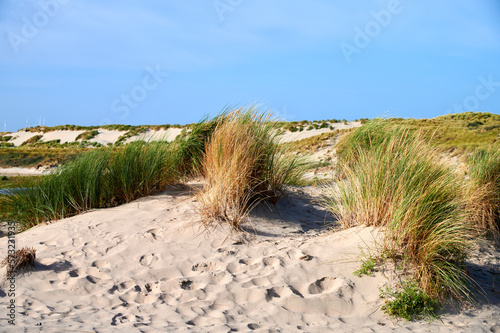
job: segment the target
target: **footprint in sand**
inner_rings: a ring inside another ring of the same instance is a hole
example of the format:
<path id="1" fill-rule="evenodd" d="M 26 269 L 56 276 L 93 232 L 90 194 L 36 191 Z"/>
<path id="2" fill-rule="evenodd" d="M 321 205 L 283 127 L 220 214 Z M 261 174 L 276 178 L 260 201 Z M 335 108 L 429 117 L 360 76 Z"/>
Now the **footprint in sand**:
<path id="1" fill-rule="evenodd" d="M 238 250 L 237 249 L 229 248 L 220 248 L 216 251 L 219 253 L 224 254 L 228 256 L 234 256 L 238 254 Z"/>
<path id="2" fill-rule="evenodd" d="M 271 285 L 271 283 L 268 277 L 266 276 L 258 276 L 260 277 L 252 278 L 248 281 L 242 284 L 243 289 L 244 288 L 261 287 L 266 287 Z"/>
<path id="3" fill-rule="evenodd" d="M 111 287 L 108 292 L 112 294 L 114 294 L 115 291 L 122 292 L 128 290 L 133 287 L 137 285 L 137 283 L 136 282 L 132 280 L 127 280 L 129 281 L 125 281 Z"/>
<path id="4" fill-rule="evenodd" d="M 62 255 L 67 258 L 77 257 L 82 255 L 82 253 L 74 250 L 68 250 L 70 251 L 65 251 L 61 252 L 61 256 Z"/>
<path id="5" fill-rule="evenodd" d="M 207 263 L 203 262 L 195 264 L 192 267 L 192 271 L 200 272 L 204 272 L 208 271 L 211 272 L 215 271 L 220 270 L 220 265 L 216 263 L 212 262 Z"/>
<path id="6" fill-rule="evenodd" d="M 332 293 L 336 293 L 339 297 L 343 297 L 346 293 L 352 293 L 354 285 L 351 281 L 345 279 L 333 277 L 324 277 L 310 284 L 308 288 L 308 292 L 312 295 L 320 294 L 325 292 Z"/>
<path id="7" fill-rule="evenodd" d="M 124 237 L 122 236 L 114 236 L 111 240 L 103 239 L 108 243 L 109 243 L 113 244 L 105 249 L 105 253 L 108 255 L 112 255 L 116 253 L 121 251 L 126 248 L 126 244 L 122 244 L 124 243 Z"/>
<path id="8" fill-rule="evenodd" d="M 193 281 L 189 280 L 182 280 L 180 283 L 180 287 L 185 290 L 192 290 L 193 288 Z"/>
<path id="9" fill-rule="evenodd" d="M 72 270 L 68 273 L 71 278 L 78 278 L 80 276 L 85 274 L 86 273 L 85 269 L 81 268 L 73 270 Z"/>
<path id="10" fill-rule="evenodd" d="M 111 325 L 116 326 L 118 325 L 130 323 L 134 321 L 135 317 L 132 315 L 124 315 L 121 313 L 119 313 L 113 317 L 112 320 Z"/>
<path id="11" fill-rule="evenodd" d="M 291 286 L 285 286 L 283 287 L 274 287 L 267 289 L 266 290 L 266 301 L 269 302 L 275 298 L 286 298 L 292 295 L 298 296 L 300 298 L 304 298 L 304 297 L 301 293 Z"/>
<path id="12" fill-rule="evenodd" d="M 280 294 L 278 294 L 274 288 L 270 288 L 266 290 L 266 294 L 265 297 L 267 302 L 271 301 L 274 298 L 279 298 L 281 297 Z"/>
<path id="13" fill-rule="evenodd" d="M 281 258 L 275 257 L 266 257 L 268 258 L 263 258 L 262 263 L 263 261 L 264 266 L 270 266 L 275 267 L 284 266 L 284 262 Z"/>
<path id="14" fill-rule="evenodd" d="M 104 268 L 109 267 L 109 263 L 107 261 L 103 260 L 97 260 L 92 263 L 92 267 L 100 268 Z"/>
<path id="15" fill-rule="evenodd" d="M 151 229 L 147 231 L 146 236 L 148 239 L 156 241 L 163 241 L 164 239 L 164 229 L 160 228 L 155 228 L 157 229 Z"/>
<path id="16" fill-rule="evenodd" d="M 216 271 L 210 272 L 210 284 L 215 285 L 225 285 L 232 281 L 232 277 L 231 273 L 227 273 L 227 272 L 223 270 L 221 271 Z"/>
<path id="17" fill-rule="evenodd" d="M 136 285 L 136 288 L 132 289 L 131 289 L 122 295 L 118 296 L 121 301 L 131 305 L 136 304 L 145 304 L 152 303 L 158 300 L 158 299 L 157 295 L 153 293 L 149 293 L 145 292 L 146 290 L 142 291 L 140 287 Z"/>
<path id="18" fill-rule="evenodd" d="M 56 247 L 57 245 L 57 241 L 53 240 L 45 242 L 41 242 L 38 244 L 47 246 L 52 247 Z"/>
<path id="19" fill-rule="evenodd" d="M 142 255 L 139 261 L 141 265 L 146 266 L 150 266 L 157 261 L 158 261 L 158 257 L 153 253 L 151 254 Z"/>

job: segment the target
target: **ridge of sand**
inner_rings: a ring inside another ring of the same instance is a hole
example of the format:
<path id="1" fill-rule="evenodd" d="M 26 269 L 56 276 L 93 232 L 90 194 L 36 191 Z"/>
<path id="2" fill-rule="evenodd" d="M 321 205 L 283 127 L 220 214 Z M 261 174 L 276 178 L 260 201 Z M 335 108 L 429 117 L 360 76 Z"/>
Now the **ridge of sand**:
<path id="1" fill-rule="evenodd" d="M 182 132 L 183 128 L 168 128 L 167 130 L 163 129 L 155 130 L 148 130 L 145 132 L 127 139 L 124 143 L 129 143 L 134 141 L 141 140 L 148 142 L 155 141 L 165 141 L 170 142 L 174 141 L 177 136 Z"/>
<path id="2" fill-rule="evenodd" d="M 60 140 L 60 144 L 76 141 L 76 137 L 87 131 L 83 130 L 60 130 L 45 132 L 27 132 L 20 130 L 19 132 L 9 133 L 13 137 L 7 142 L 11 143 L 16 147 L 20 146 L 25 141 L 36 135 L 42 135 L 41 141 L 45 141 Z M 160 140 L 173 141 L 178 134 L 184 129 L 171 127 L 166 130 L 162 129 L 158 130 L 148 130 L 144 133 L 139 134 L 127 139 L 126 143 L 137 140 L 151 141 Z M 120 136 L 124 135 L 128 131 L 109 130 L 98 127 L 99 134 L 88 141 L 99 143 L 103 145 L 116 142 Z M 296 141 L 331 131 L 328 127 L 324 129 L 314 129 L 309 131 L 305 130 L 301 132 L 287 132 L 281 136 L 281 142 L 287 142 Z M 332 123 L 333 130 L 353 128 L 361 126 L 361 122 L 350 122 L 346 125 L 342 123 Z"/>
<path id="3" fill-rule="evenodd" d="M 325 211 L 311 202 L 317 195 L 317 190 L 311 187 L 299 189 L 270 209 L 260 206 L 250 215 L 249 232 L 244 234 L 232 233 L 224 226 L 206 230 L 200 227 L 196 201 L 186 189 L 174 187 L 162 194 L 138 200 L 118 207 L 97 210 L 30 229 L 16 236 L 16 247 L 33 246 L 37 251 L 36 270 L 16 279 L 17 328 L 8 328 L 4 314 L 0 315 L 0 324 L 6 332 L 32 332 L 41 323 L 44 331 L 127 332 L 148 332 L 181 331 L 206 332 L 254 331 L 261 332 L 429 332 L 493 332 L 500 328 L 500 303 L 498 298 L 493 299 L 492 304 L 460 313 L 446 315 L 441 319 L 429 323 L 425 321 L 409 322 L 392 320 L 382 313 L 378 287 L 383 285 L 388 274 L 376 273 L 372 276 L 356 277 L 352 273 L 357 267 L 361 249 L 371 245 L 378 234 L 375 229 L 360 227 L 338 232 L 326 232 Z M 0 290 L 0 311 L 5 311 L 8 300 L 5 282 Z M 1 254 L 5 256 L 8 242 L 5 237 L 0 239 Z M 493 252 L 480 254 L 482 259 L 497 255 Z"/>
<path id="4" fill-rule="evenodd" d="M 87 131 L 81 130 L 70 131 L 68 130 L 59 130 L 57 131 L 52 131 L 44 133 L 43 134 L 42 141 L 45 141 L 60 140 L 61 145 L 62 144 L 75 141 L 78 136 Z"/>
<path id="5" fill-rule="evenodd" d="M 297 141 L 325 133 L 333 131 L 353 128 L 360 127 L 362 122 L 349 122 L 348 124 L 338 123 L 331 123 L 332 129 L 328 128 L 308 130 L 293 132 L 288 131 L 281 136 L 281 142 L 288 142 Z"/>
<path id="6" fill-rule="evenodd" d="M 10 167 L 12 168 L 0 168 L 0 176 L 36 176 L 49 174 L 54 168 L 49 167 L 33 168 L 32 168 Z"/>
<path id="7" fill-rule="evenodd" d="M 44 134 L 40 132 L 33 132 L 17 131 L 19 132 L 12 133 L 12 139 L 6 142 L 14 144 L 13 145 L 16 147 L 20 146 L 22 143 L 34 136 Z"/>
<path id="8" fill-rule="evenodd" d="M 98 130 L 98 134 L 93 138 L 88 141 L 92 142 L 96 142 L 100 144 L 105 146 L 109 144 L 109 143 L 112 144 L 117 141 L 119 137 L 126 133 L 126 131 L 110 130 L 99 128 Z"/>

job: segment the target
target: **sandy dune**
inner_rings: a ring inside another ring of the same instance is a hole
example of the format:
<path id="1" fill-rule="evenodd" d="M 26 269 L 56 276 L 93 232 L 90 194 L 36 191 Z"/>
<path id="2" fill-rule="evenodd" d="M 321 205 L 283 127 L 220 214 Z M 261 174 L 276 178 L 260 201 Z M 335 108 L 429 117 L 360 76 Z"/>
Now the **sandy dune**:
<path id="1" fill-rule="evenodd" d="M 13 133 L 9 133 L 13 138 L 8 142 L 17 147 L 30 138 L 36 135 L 42 135 L 41 141 L 45 141 L 60 140 L 61 144 L 75 141 L 77 136 L 85 132 L 84 130 L 75 131 L 67 130 L 44 132 L 30 132 L 20 131 Z M 157 131 L 152 130 L 148 130 L 144 133 L 132 137 L 126 140 L 126 143 L 137 140 L 151 141 L 160 140 L 173 141 L 177 135 L 181 134 L 182 128 L 169 128 L 166 130 L 161 129 Z M 103 145 L 116 142 L 120 136 L 124 135 L 127 131 L 109 130 L 98 128 L 99 134 L 90 140 L 92 142 L 97 142 Z M 288 132 L 281 136 L 282 142 L 287 142 L 300 140 L 317 135 L 331 131 L 328 127 L 325 129 L 315 129 L 309 131 L 305 130 L 301 132 Z M 350 122 L 346 125 L 339 123 L 332 124 L 333 130 L 357 127 L 361 126 L 361 122 Z"/>
<path id="2" fill-rule="evenodd" d="M 157 131 L 152 130 L 148 130 L 144 133 L 137 136 L 132 137 L 126 140 L 126 144 L 127 143 L 138 140 L 142 140 L 147 142 L 156 141 L 166 141 L 171 142 L 182 132 L 182 128 L 168 128 L 167 130 L 161 129 Z"/>
<path id="3" fill-rule="evenodd" d="M 33 132 L 17 131 L 19 132 L 12 133 L 12 139 L 9 141 L 8 142 L 13 144 L 15 147 L 19 146 L 24 142 L 34 136 L 44 134 L 42 133 L 37 132 Z"/>
<path id="4" fill-rule="evenodd" d="M 97 135 L 93 138 L 88 141 L 92 142 L 96 142 L 101 144 L 105 146 L 109 143 L 113 144 L 113 143 L 117 141 L 120 136 L 127 133 L 123 131 L 113 130 L 99 129 Z"/>
<path id="5" fill-rule="evenodd" d="M 33 176 L 49 174 L 53 169 L 54 168 L 25 168 L 14 167 L 10 168 L 0 168 L 0 176 Z"/>
<path id="6" fill-rule="evenodd" d="M 75 141 L 77 137 L 81 134 L 85 132 L 86 131 L 80 130 L 82 131 L 76 131 L 60 130 L 58 131 L 53 131 L 45 133 L 41 133 L 43 134 L 42 140 L 45 141 L 60 140 L 61 144 Z"/>
<path id="7" fill-rule="evenodd" d="M 317 190 L 311 187 L 298 190 L 271 208 L 259 207 L 250 218 L 248 233 L 228 235 L 228 229 L 222 226 L 207 231 L 199 226 L 196 211 L 197 203 L 186 189 L 178 187 L 161 194 L 109 209 L 101 209 L 33 228 L 16 236 L 17 247 L 32 246 L 37 250 L 36 270 L 16 279 L 17 328 L 8 328 L 5 316 L 8 299 L 5 282 L 0 291 L 0 324 L 6 332 L 37 332 L 40 324 L 46 332 L 163 332 L 167 331 L 220 332 L 240 331 L 275 332 L 386 332 L 394 331 L 429 332 L 497 332 L 500 328 L 500 294 L 489 293 L 491 304 L 453 314 L 448 314 L 433 322 L 408 322 L 391 320 L 380 309 L 379 288 L 392 275 L 388 272 L 358 278 L 351 273 L 357 268 L 361 248 L 372 245 L 376 233 L 373 229 L 361 228 L 335 232 L 327 231 L 329 219 L 321 208 L 309 202 L 317 196 Z M 500 255 L 490 249 L 477 254 L 476 261 L 477 274 L 482 274 L 485 285 L 492 282 L 487 269 L 491 269 L 491 263 L 480 262 Z M 0 239 L 1 254 L 5 257 L 6 237 Z"/>
<path id="8" fill-rule="evenodd" d="M 326 128 L 322 129 L 315 129 L 308 131 L 307 130 L 294 132 L 288 132 L 283 135 L 281 139 L 282 142 L 286 142 L 297 141 L 324 133 L 332 131 L 332 129 Z M 347 124 L 339 123 L 335 123 L 331 124 L 333 130 L 340 130 L 358 127 L 362 126 L 360 122 L 350 122 Z"/>

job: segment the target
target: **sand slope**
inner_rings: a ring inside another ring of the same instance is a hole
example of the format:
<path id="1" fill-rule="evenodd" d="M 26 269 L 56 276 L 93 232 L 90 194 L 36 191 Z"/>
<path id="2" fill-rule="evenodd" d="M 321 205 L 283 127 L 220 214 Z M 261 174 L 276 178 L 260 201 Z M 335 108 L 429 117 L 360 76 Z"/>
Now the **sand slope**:
<path id="1" fill-rule="evenodd" d="M 372 229 L 358 228 L 336 232 L 325 232 L 325 211 L 310 202 L 317 194 L 314 188 L 307 188 L 281 201 L 273 208 L 259 207 L 250 218 L 254 230 L 245 234 L 228 234 L 228 229 L 220 227 L 208 231 L 199 227 L 195 201 L 186 189 L 178 187 L 158 195 L 113 208 L 98 210 L 33 228 L 17 236 L 17 247 L 32 246 L 37 250 L 36 270 L 18 278 L 16 284 L 17 328 L 9 328 L 5 318 L 8 299 L 4 283 L 0 292 L 0 319 L 1 331 L 92 332 L 162 332 L 166 331 L 223 332 L 237 331 L 278 332 L 386 332 L 394 331 L 433 332 L 488 332 L 500 329 L 500 310 L 498 298 L 491 298 L 493 303 L 464 313 L 450 314 L 437 321 L 408 323 L 390 320 L 379 309 L 382 303 L 378 289 L 386 280 L 382 273 L 360 278 L 353 275 L 362 247 L 370 246 L 377 233 Z M 7 238 L 0 238 L 1 255 L 5 256 Z M 482 259 L 495 257 L 497 252 L 478 255 Z"/>
<path id="2" fill-rule="evenodd" d="M 73 131 L 69 130 L 64 130 L 50 131 L 45 133 L 41 132 L 26 132 L 22 130 L 12 133 L 6 133 L 13 136 L 8 142 L 17 147 L 27 140 L 36 135 L 42 135 L 41 141 L 45 141 L 60 140 L 60 144 L 76 141 L 77 136 L 87 131 L 84 130 Z M 144 133 L 139 134 L 127 139 L 126 143 L 137 140 L 152 141 L 163 140 L 171 142 L 182 132 L 182 128 L 171 127 L 166 130 L 162 129 L 158 130 L 148 130 Z M 99 128 L 98 131 L 100 133 L 88 141 L 92 142 L 96 142 L 104 145 L 113 144 L 123 135 L 127 133 L 127 131 L 110 130 Z M 314 129 L 309 131 L 305 130 L 301 132 L 287 132 L 281 136 L 281 142 L 287 142 L 301 140 L 310 137 L 331 131 L 328 127 L 323 129 Z M 348 124 L 338 123 L 332 123 L 333 130 L 352 128 L 361 126 L 361 122 L 349 122 Z"/>

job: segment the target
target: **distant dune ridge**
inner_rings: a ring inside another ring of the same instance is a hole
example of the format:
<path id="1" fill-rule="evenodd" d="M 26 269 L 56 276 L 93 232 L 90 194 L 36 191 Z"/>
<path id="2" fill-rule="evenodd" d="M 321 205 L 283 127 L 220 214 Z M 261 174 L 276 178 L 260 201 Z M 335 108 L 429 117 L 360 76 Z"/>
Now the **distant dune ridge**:
<path id="1" fill-rule="evenodd" d="M 42 135 L 40 141 L 45 142 L 57 140 L 62 144 L 77 141 L 77 137 L 87 131 L 83 130 L 60 130 L 44 132 L 27 132 L 22 130 L 20 131 L 8 134 L 13 137 L 6 142 L 12 143 L 15 148 L 21 145 L 29 139 L 38 135 Z M 170 128 L 166 130 L 162 129 L 158 130 L 148 130 L 144 133 L 137 134 L 129 138 L 125 141 L 127 143 L 136 140 L 153 141 L 160 140 L 173 141 L 177 135 L 182 131 L 178 128 Z M 99 134 L 87 141 L 91 142 L 95 142 L 102 145 L 113 144 L 122 136 L 129 131 L 110 130 L 101 128 L 97 128 Z"/>

